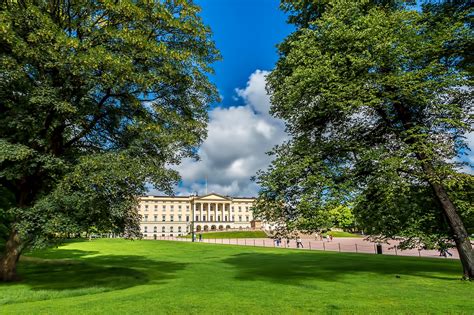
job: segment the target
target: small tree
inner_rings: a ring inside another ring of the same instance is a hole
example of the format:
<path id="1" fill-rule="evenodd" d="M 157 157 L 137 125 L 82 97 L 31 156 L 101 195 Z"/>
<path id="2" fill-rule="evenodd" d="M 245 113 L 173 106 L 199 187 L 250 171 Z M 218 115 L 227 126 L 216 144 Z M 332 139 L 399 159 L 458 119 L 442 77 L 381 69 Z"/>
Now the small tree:
<path id="1" fill-rule="evenodd" d="M 139 220 L 135 196 L 145 193 L 145 182 L 169 192 L 179 176 L 167 166 L 180 162 L 181 158 L 194 156 L 196 147 L 206 134 L 207 104 L 217 100 L 216 90 L 207 78 L 210 63 L 219 58 L 209 32 L 198 16 L 199 8 L 187 1 L 28 1 L 3 1 L 0 7 L 0 149 L 0 188 L 13 196 L 12 200 L 1 205 L 0 216 L 9 232 L 0 264 L 0 280 L 11 280 L 15 278 L 16 263 L 25 247 L 44 244 L 65 233 L 86 231 L 92 225 L 101 231 L 107 230 L 133 237 L 139 235 Z"/>
<path id="2" fill-rule="evenodd" d="M 354 216 L 350 207 L 348 206 L 341 205 L 339 206 L 334 208 L 330 210 L 329 209 L 329 214 L 333 223 L 334 226 L 339 228 L 346 229 L 350 229 L 354 227 Z"/>
<path id="3" fill-rule="evenodd" d="M 287 129 L 293 137 L 291 141 L 273 151 L 276 158 L 269 170 L 258 175 L 258 182 L 262 185 L 260 211 L 265 214 L 264 199 L 283 204 L 291 214 L 284 219 L 293 221 L 298 217 L 318 216 L 340 204 L 353 203 L 356 213 L 366 213 L 358 219 L 373 222 L 380 219 L 388 225 L 385 230 L 382 226 L 376 231 L 389 235 L 390 226 L 403 219 L 399 216 L 412 204 L 407 200 L 431 200 L 432 208 L 417 207 L 418 219 L 433 217 L 428 220 L 414 221 L 409 226 L 419 230 L 443 219 L 449 228 L 449 235 L 459 251 L 466 279 L 474 277 L 474 260 L 472 248 L 455 195 L 450 186 L 463 186 L 462 182 L 471 178 L 458 176 L 454 159 L 466 147 L 463 136 L 472 130 L 471 93 L 469 54 L 465 50 L 472 42 L 472 34 L 466 21 L 467 11 L 444 5 L 425 6 L 423 11 L 410 10 L 396 1 L 365 1 L 318 1 L 324 4 L 321 14 L 309 21 L 305 18 L 299 29 L 280 45 L 281 56 L 276 68 L 268 77 L 268 89 L 272 96 L 272 114 L 287 121 Z M 405 210 L 392 212 L 382 211 L 389 201 Z M 445 228 L 438 224 L 435 229 L 436 233 Z M 382 212 L 388 216 L 381 218 Z"/>

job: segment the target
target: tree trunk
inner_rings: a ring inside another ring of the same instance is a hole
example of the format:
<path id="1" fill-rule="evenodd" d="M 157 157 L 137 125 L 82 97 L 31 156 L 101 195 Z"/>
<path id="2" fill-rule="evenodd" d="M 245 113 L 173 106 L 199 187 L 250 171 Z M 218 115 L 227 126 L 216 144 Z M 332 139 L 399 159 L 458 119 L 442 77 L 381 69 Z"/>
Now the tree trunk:
<path id="1" fill-rule="evenodd" d="M 19 259 L 21 252 L 21 242 L 19 234 L 16 230 L 12 231 L 6 244 L 5 249 L 3 255 L 0 259 L 0 281 L 13 281 L 17 279 L 16 270 L 17 263 Z"/>
<path id="2" fill-rule="evenodd" d="M 463 268 L 463 278 L 465 279 L 474 280 L 474 252 L 470 241 L 469 236 L 459 215 L 454 204 L 451 201 L 443 186 L 438 183 L 430 181 L 430 183 L 435 193 L 441 204 L 450 226 L 454 234 L 453 237 L 455 241 L 457 249 L 458 250 Z"/>

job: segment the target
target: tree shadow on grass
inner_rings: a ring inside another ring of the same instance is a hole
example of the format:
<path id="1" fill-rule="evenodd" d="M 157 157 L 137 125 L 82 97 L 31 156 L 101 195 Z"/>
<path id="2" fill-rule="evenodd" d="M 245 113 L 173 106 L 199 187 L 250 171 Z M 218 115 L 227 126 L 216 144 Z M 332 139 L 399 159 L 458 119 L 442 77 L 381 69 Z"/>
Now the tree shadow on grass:
<path id="1" fill-rule="evenodd" d="M 185 268 L 186 264 L 177 262 L 152 260 L 142 256 L 132 255 L 96 255 L 98 252 L 62 249 L 45 252 L 31 257 L 24 257 L 20 262 L 18 271 L 21 279 L 21 283 L 28 285 L 34 290 L 70 290 L 96 287 L 111 290 L 123 289 L 152 282 L 161 283 L 173 278 L 176 272 Z"/>
<path id="2" fill-rule="evenodd" d="M 349 275 L 361 274 L 363 273 L 399 277 L 406 275 L 450 281 L 459 279 L 462 272 L 461 265 L 454 262 L 437 259 L 420 259 L 413 257 L 403 257 L 350 254 L 342 254 L 334 253 L 326 254 L 294 252 L 285 254 L 263 253 L 246 253 L 238 254 L 222 261 L 233 266 L 238 270 L 237 280 L 263 280 L 277 283 L 294 284 L 307 279 L 319 279 L 325 281 L 338 281 Z"/>

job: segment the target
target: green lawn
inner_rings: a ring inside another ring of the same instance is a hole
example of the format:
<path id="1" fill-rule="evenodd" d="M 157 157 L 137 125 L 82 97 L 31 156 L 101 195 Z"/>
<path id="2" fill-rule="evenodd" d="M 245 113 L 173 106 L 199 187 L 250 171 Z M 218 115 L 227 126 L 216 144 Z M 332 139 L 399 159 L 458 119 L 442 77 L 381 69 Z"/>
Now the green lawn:
<path id="1" fill-rule="evenodd" d="M 151 314 L 161 313 L 226 314 L 287 314 L 356 313 L 360 314 L 401 313 L 455 313 L 474 314 L 474 283 L 460 281 L 460 262 L 455 260 L 392 256 L 369 255 L 236 246 L 164 241 L 133 241 L 99 239 L 91 241 L 70 243 L 57 249 L 37 252 L 20 261 L 19 272 L 24 280 L 18 283 L 0 284 L 0 314 L 112 314 L 116 313 Z"/>
<path id="2" fill-rule="evenodd" d="M 230 231 L 226 232 L 217 232 L 201 233 L 203 239 L 225 239 L 234 238 L 232 239 L 239 238 L 266 238 L 268 237 L 266 233 L 262 231 Z M 186 234 L 185 238 L 191 238 L 191 236 Z M 198 233 L 196 233 L 196 238 L 198 238 Z"/>
<path id="3" fill-rule="evenodd" d="M 330 231 L 327 233 L 323 233 L 323 236 L 325 236 L 328 234 L 333 236 L 334 237 L 351 237 L 360 238 L 365 237 L 359 234 L 356 234 L 343 231 Z"/>

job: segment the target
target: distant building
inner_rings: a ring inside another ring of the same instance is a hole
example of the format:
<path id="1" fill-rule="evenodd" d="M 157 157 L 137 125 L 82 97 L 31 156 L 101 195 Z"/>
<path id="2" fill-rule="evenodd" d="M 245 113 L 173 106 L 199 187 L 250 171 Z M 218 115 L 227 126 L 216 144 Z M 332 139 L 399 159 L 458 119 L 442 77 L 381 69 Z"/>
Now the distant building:
<path id="1" fill-rule="evenodd" d="M 217 231 L 251 229 L 261 229 L 261 224 L 253 218 L 252 208 L 255 198 L 235 197 L 222 196 L 218 194 L 214 193 L 202 196 L 144 196 L 139 198 L 139 207 L 138 211 L 141 216 L 141 231 L 144 238 L 153 239 L 157 237 L 172 236 L 172 237 L 185 235 L 191 233 L 191 227 L 194 226 L 194 232 L 209 231 Z"/>

